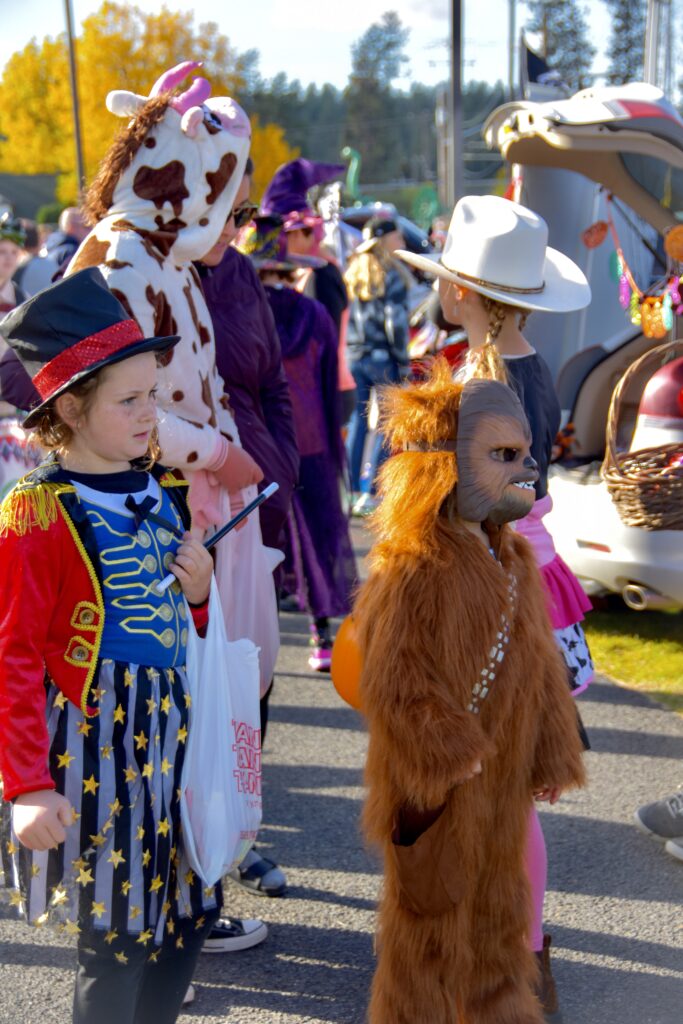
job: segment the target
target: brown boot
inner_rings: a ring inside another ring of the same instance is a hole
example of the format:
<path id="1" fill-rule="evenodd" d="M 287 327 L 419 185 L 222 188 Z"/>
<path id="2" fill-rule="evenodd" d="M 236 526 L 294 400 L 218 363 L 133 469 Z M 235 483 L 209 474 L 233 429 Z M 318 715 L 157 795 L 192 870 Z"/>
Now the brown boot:
<path id="1" fill-rule="evenodd" d="M 559 1006 L 556 985 L 552 973 L 550 958 L 551 934 L 545 933 L 543 941 L 543 950 L 535 953 L 537 958 L 540 971 L 540 975 L 536 992 L 546 1018 L 554 1022 L 559 1020 Z"/>

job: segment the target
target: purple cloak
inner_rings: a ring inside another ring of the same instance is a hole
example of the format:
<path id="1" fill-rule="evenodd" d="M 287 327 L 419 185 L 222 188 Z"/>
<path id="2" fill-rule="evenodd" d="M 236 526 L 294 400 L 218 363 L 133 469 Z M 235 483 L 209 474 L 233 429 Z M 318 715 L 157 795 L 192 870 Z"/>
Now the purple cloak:
<path id="1" fill-rule="evenodd" d="M 283 529 L 288 515 L 292 492 L 298 479 L 299 461 L 288 382 L 283 369 L 279 337 L 264 290 L 250 260 L 234 248 L 229 248 L 220 264 L 214 268 L 197 265 L 215 333 L 217 367 L 223 379 L 243 446 L 265 472 L 262 487 L 276 480 L 280 490 L 260 508 L 260 518 L 263 540 L 266 545 L 282 549 L 284 545 Z"/>
<path id="2" fill-rule="evenodd" d="M 314 618 L 342 616 L 350 612 L 352 592 L 357 582 L 355 561 L 349 532 L 348 519 L 342 508 L 340 490 L 345 464 L 341 434 L 337 355 L 338 339 L 333 321 L 323 306 L 290 288 L 266 287 L 266 291 L 281 342 L 283 362 L 290 387 L 297 441 L 301 458 L 299 487 L 294 493 L 288 525 L 288 547 L 285 564 L 287 589 L 298 597 L 301 607 L 308 609 Z"/>

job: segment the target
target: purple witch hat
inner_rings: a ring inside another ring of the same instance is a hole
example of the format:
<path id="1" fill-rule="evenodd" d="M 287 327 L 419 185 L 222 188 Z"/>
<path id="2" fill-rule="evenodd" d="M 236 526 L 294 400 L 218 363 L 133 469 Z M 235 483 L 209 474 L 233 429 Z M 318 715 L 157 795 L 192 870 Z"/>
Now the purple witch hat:
<path id="1" fill-rule="evenodd" d="M 317 257 L 289 253 L 287 247 L 287 239 L 282 220 L 278 215 L 266 216 L 258 215 L 241 235 L 237 247 L 243 254 L 248 256 L 257 270 L 266 270 L 290 272 L 302 268 L 315 269 L 325 265 L 325 261 Z"/>
<path id="2" fill-rule="evenodd" d="M 281 166 L 276 172 L 263 196 L 260 213 L 265 216 L 278 216 L 282 218 L 285 231 L 293 230 L 303 227 L 312 227 L 319 223 L 321 219 L 310 206 L 307 200 L 307 193 L 314 186 L 338 178 L 346 172 L 345 165 L 324 163 L 300 158 Z"/>

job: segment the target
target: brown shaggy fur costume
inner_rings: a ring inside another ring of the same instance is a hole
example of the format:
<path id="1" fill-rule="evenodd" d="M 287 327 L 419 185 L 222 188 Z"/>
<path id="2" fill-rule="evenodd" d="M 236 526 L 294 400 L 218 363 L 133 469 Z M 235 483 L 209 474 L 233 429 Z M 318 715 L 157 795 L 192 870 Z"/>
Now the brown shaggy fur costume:
<path id="1" fill-rule="evenodd" d="M 550 786 L 571 787 L 583 784 L 582 750 L 575 711 L 566 682 L 566 670 L 554 642 L 534 557 L 526 540 L 506 526 L 490 537 L 501 562 L 453 514 L 457 469 L 455 455 L 445 452 L 404 451 L 384 464 L 381 485 L 383 499 L 373 523 L 378 539 L 371 556 L 371 572 L 354 609 L 363 659 L 361 694 L 370 730 L 364 829 L 384 854 L 385 879 L 379 914 L 378 959 L 369 1012 L 370 1024 L 541 1024 L 544 1015 L 532 990 L 536 975 L 535 960 L 527 945 L 530 902 L 524 859 L 528 822 L 534 791 Z M 393 450 L 409 442 L 431 445 L 456 436 L 461 387 L 452 383 L 447 367 L 438 365 L 430 381 L 417 386 L 386 389 L 384 428 Z M 501 614 L 509 605 L 507 571 L 517 578 L 517 597 L 506 655 L 479 715 L 466 710 L 500 628 Z M 466 779 L 475 762 L 482 761 L 482 774 Z"/>

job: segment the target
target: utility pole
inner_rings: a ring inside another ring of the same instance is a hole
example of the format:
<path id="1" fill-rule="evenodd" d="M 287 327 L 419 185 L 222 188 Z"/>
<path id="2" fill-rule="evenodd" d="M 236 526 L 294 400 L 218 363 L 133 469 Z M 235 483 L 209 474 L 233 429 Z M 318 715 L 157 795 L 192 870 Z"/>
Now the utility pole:
<path id="1" fill-rule="evenodd" d="M 516 31 L 516 0 L 508 0 L 509 7 L 508 40 L 509 55 L 508 60 L 508 82 L 509 98 L 512 102 L 516 92 L 515 73 L 515 54 L 517 46 Z"/>
<path id="2" fill-rule="evenodd" d="M 644 65 L 644 80 L 661 88 L 671 100 L 673 92 L 672 29 L 672 7 L 671 0 L 648 0 L 645 40 Z"/>
<path id="3" fill-rule="evenodd" d="M 73 28 L 73 19 L 71 7 L 71 0 L 64 0 L 64 4 L 66 24 L 69 55 L 70 77 L 74 131 L 74 136 L 76 151 L 76 165 L 79 191 L 85 186 L 85 175 L 80 126 L 80 112 L 78 92 L 77 74 L 74 33 Z"/>
<path id="4" fill-rule="evenodd" d="M 451 59 L 450 148 L 450 165 L 449 184 L 452 189 L 451 199 L 453 207 L 465 190 L 464 175 L 463 144 L 462 74 L 463 26 L 462 0 L 451 0 Z"/>

